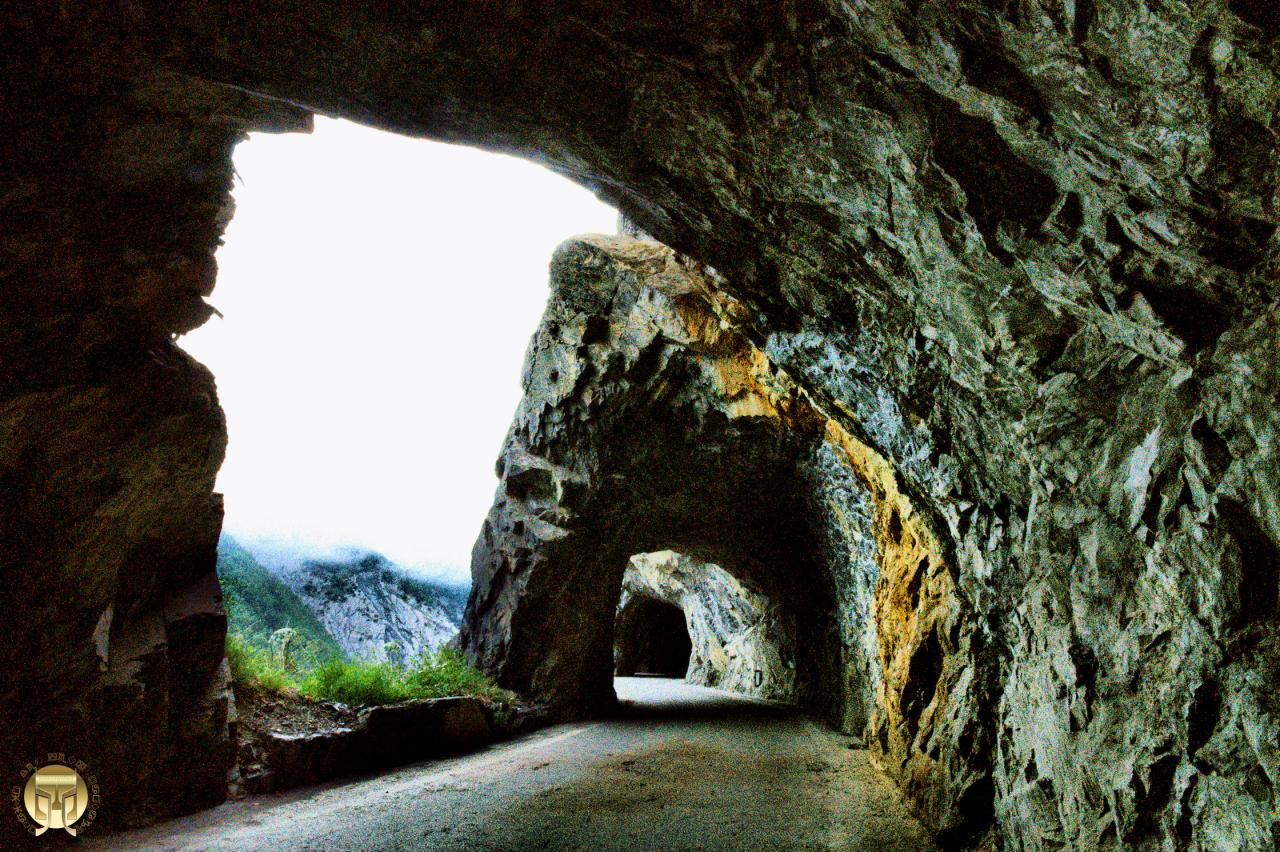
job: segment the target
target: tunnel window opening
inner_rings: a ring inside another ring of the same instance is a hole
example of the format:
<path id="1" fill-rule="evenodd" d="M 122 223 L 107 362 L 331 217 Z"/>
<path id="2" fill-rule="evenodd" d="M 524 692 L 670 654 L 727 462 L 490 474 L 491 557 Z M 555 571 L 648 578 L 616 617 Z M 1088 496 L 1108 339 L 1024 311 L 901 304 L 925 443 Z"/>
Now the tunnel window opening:
<path id="1" fill-rule="evenodd" d="M 251 682 L 269 692 L 294 690 L 356 706 L 418 697 L 424 655 L 436 655 L 457 634 L 470 584 L 470 554 L 496 487 L 493 465 L 522 394 L 521 364 L 548 297 L 548 263 L 556 246 L 572 234 L 615 231 L 617 214 L 589 191 L 530 162 L 464 147 L 416 140 L 318 116 L 313 134 L 253 134 L 235 150 L 234 211 L 218 254 L 218 281 L 208 300 L 216 315 L 178 343 L 214 374 L 229 438 L 217 485 L 225 510 L 218 565 L 229 621 L 228 654 L 237 684 Z"/>
<path id="2" fill-rule="evenodd" d="M 648 673 L 683 677 L 687 683 L 792 704 L 800 703 L 801 673 L 795 659 L 804 653 L 799 613 L 787 603 L 772 596 L 751 579 L 705 559 L 670 550 L 661 550 L 632 555 L 624 572 L 614 628 L 615 675 L 622 677 Z"/>
<path id="3" fill-rule="evenodd" d="M 619 676 L 649 676 L 675 678 L 685 678 L 689 668 L 692 646 L 684 613 L 679 606 L 651 597 L 635 596 L 620 607 L 615 635 L 615 673 Z"/>

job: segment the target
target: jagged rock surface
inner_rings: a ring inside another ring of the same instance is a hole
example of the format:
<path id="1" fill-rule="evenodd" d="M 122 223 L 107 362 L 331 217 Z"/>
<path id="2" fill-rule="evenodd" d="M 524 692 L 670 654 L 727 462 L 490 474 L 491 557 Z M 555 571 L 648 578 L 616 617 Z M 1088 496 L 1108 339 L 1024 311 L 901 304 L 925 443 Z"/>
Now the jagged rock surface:
<path id="1" fill-rule="evenodd" d="M 372 554 L 347 563 L 306 563 L 280 575 L 309 607 L 346 653 L 353 658 L 408 663 L 448 642 L 458 633 L 461 613 L 461 597 L 445 596 L 406 575 L 382 557 Z"/>
<path id="2" fill-rule="evenodd" d="M 5 612 L 16 613 L 14 689 L 4 692 L 5 728 L 25 752 L 46 737 L 27 707 L 74 704 L 95 693 L 92 629 L 119 588 L 130 603 L 189 580 L 164 551 L 176 541 L 213 542 L 213 533 L 149 536 L 166 525 L 205 529 L 215 463 L 159 465 L 146 500 L 175 501 L 95 514 L 138 455 L 113 456 L 101 433 L 68 430 L 92 388 L 121 401 L 152 371 L 149 350 L 173 357 L 168 337 L 200 321 L 227 195 L 231 130 L 204 131 L 224 111 L 179 96 L 193 85 L 159 66 L 403 131 L 528 155 L 599 189 L 645 231 L 718 269 L 744 309 L 743 330 L 847 431 L 882 455 L 938 542 L 956 597 L 977 615 L 956 634 L 994 667 L 993 692 L 953 713 L 994 733 L 963 741 L 994 762 L 990 796 L 999 840 L 1010 848 L 1109 847 L 1272 848 L 1280 831 L 1280 714 L 1271 692 L 1280 671 L 1280 553 L 1277 276 L 1276 104 L 1280 101 L 1280 24 L 1271 5 L 1253 0 L 1130 3 L 1030 0 L 827 0 L 630 6 L 616 3 L 346 4 L 340 16 L 319 3 L 267 0 L 246 16 L 238 5 L 131 0 L 99 9 L 43 3 L 6 9 L 5 172 L 1 323 Z M 50 576 L 84 593 L 71 604 L 31 602 Z M 208 377 L 179 371 L 180 397 L 208 396 Z M 183 453 L 218 436 L 216 417 L 190 428 Z M 116 699 L 112 716 L 141 713 L 151 695 Z M 93 714 L 65 727 L 113 740 Z M 948 648 L 947 619 L 939 619 L 925 648 Z M 142 91 L 162 94 L 163 110 L 130 107 Z M 49 617 L 69 611 L 68 629 L 49 637 Z M 166 445 L 139 428 L 140 452 Z M 927 597 L 903 576 L 901 598 Z M 917 700 L 876 712 L 916 714 Z M 39 393 L 40 417 L 18 421 Z M 83 450 L 91 472 L 61 456 Z M 892 513 L 863 514 L 893 531 Z"/>

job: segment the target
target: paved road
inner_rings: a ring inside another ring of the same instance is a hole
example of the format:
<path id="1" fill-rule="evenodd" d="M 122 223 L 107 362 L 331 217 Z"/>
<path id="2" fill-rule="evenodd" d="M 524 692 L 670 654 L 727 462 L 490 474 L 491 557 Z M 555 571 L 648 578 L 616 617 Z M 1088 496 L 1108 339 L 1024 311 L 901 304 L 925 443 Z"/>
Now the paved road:
<path id="1" fill-rule="evenodd" d="M 306 849 L 343 850 L 403 849 L 478 850 L 789 849 L 932 850 L 923 829 L 906 813 L 893 786 L 871 766 L 864 751 L 848 749 L 848 741 L 783 708 L 672 680 L 621 677 L 616 684 L 625 709 L 617 719 L 557 727 L 462 758 L 425 763 L 366 778 L 233 802 L 199 814 L 132 833 L 99 839 L 92 847 L 118 849 Z"/>

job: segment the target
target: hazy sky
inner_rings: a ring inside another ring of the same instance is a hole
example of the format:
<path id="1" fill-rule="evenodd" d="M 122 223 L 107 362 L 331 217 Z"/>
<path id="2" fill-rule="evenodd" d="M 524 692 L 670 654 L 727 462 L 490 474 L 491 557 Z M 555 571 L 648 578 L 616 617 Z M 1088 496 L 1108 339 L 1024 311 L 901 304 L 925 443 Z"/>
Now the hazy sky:
<path id="1" fill-rule="evenodd" d="M 467 577 L 470 552 L 495 489 L 494 463 L 520 394 L 519 379 L 524 350 L 546 304 L 548 260 L 555 246 L 574 233 L 614 231 L 616 213 L 584 189 L 529 162 L 469 149 L 398 137 L 340 121 L 318 118 L 314 135 L 255 135 L 235 150 L 237 210 L 218 255 L 218 283 L 210 302 L 223 313 L 179 342 L 213 371 L 228 422 L 229 446 L 217 486 L 225 495 L 227 532 L 245 538 L 289 539 L 321 549 L 349 545 L 373 548 L 408 566 L 448 567 Z"/>

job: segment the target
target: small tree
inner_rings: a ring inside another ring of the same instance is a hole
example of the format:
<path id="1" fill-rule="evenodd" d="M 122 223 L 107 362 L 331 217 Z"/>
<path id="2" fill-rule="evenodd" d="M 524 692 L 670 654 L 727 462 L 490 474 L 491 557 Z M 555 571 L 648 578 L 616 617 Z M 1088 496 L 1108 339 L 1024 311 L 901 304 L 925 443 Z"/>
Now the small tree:
<path id="1" fill-rule="evenodd" d="M 297 664 L 294 652 L 294 645 L 297 640 L 298 633 L 294 628 L 286 627 L 277 630 L 272 633 L 268 645 L 273 662 L 287 673 L 292 674 L 297 674 Z"/>

